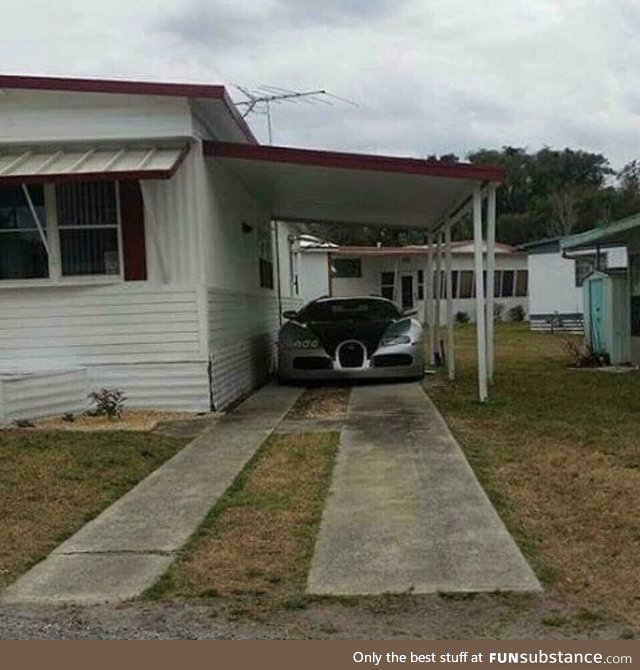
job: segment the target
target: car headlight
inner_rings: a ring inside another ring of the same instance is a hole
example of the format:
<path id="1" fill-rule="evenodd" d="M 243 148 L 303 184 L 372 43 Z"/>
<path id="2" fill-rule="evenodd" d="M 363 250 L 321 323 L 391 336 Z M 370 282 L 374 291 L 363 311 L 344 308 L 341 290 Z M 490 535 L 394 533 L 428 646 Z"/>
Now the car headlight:
<path id="1" fill-rule="evenodd" d="M 293 342 L 293 347 L 300 349 L 314 349 L 319 347 L 320 343 L 318 339 L 298 339 Z"/>
<path id="2" fill-rule="evenodd" d="M 411 342 L 411 338 L 406 335 L 392 335 L 394 336 L 383 337 L 380 343 L 380 346 L 385 347 L 403 344 L 408 344 Z"/>

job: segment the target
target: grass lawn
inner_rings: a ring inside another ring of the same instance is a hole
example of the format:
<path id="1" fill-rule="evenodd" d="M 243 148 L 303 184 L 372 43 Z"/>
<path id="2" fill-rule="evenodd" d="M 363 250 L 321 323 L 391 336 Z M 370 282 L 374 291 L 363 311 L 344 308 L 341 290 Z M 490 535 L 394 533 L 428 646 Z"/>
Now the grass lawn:
<path id="1" fill-rule="evenodd" d="M 211 512 L 188 546 L 183 557 L 147 595 L 151 597 L 223 597 L 229 599 L 231 615 L 249 614 L 259 617 L 280 608 L 293 609 L 303 606 L 306 579 L 337 449 L 338 436 L 335 432 L 314 434 L 274 435 L 265 443 Z"/>
<path id="2" fill-rule="evenodd" d="M 93 433 L 45 432 L 22 430 L 0 430 L 0 587 L 6 585 L 47 554 L 57 545 L 183 447 L 186 441 L 140 433 L 120 431 Z"/>
<path id="3" fill-rule="evenodd" d="M 640 630 L 640 375 L 569 369 L 563 345 L 569 336 L 531 333 L 526 325 L 505 324 L 497 327 L 496 378 L 487 404 L 476 402 L 475 329 L 463 326 L 456 332 L 457 344 L 458 380 L 452 385 L 428 380 L 429 393 L 445 417 L 498 510 L 545 583 L 555 595 L 581 606 L 587 612 L 620 615 Z"/>

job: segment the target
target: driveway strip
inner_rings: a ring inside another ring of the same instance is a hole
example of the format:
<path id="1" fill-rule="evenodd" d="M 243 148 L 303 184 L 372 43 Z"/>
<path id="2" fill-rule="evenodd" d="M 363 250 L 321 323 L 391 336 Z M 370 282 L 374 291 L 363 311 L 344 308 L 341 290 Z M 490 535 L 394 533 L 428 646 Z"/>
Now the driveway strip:
<path id="1" fill-rule="evenodd" d="M 208 512 L 293 405 L 301 393 L 300 389 L 268 385 L 253 395 L 233 412 L 224 416 L 187 446 L 57 548 L 47 557 L 0 594 L 0 602 L 23 603 L 41 602 L 85 604 L 129 599 L 139 595 L 155 583 L 176 558 L 178 552 L 204 519 Z"/>
<path id="2" fill-rule="evenodd" d="M 331 489 L 321 524 L 308 582 L 309 593 L 328 595 L 366 595 L 370 594 L 502 591 L 540 591 L 540 584 L 490 502 L 445 422 L 418 383 L 375 386 L 359 386 L 352 390 Z"/>

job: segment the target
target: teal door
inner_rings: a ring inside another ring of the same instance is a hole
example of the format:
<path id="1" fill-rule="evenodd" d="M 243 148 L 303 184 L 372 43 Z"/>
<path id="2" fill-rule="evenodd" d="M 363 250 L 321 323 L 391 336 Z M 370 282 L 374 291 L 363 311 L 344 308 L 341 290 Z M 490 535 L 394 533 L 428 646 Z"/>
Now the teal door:
<path id="1" fill-rule="evenodd" d="M 589 282 L 589 315 L 590 321 L 589 325 L 591 344 L 592 349 L 598 353 L 604 353 L 604 283 L 602 279 L 594 279 Z"/>

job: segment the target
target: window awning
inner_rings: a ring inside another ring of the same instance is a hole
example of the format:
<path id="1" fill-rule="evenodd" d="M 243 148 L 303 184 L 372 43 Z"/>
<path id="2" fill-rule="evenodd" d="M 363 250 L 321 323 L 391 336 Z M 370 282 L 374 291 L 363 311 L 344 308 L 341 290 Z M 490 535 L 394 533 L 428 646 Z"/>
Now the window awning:
<path id="1" fill-rule="evenodd" d="M 177 169 L 188 152 L 189 147 L 184 143 L 177 146 L 155 145 L 143 145 L 139 143 L 135 145 L 111 146 L 107 147 L 98 145 L 77 147 L 69 146 L 36 145 L 15 147 L 10 145 L 0 145 L 0 185 L 31 183 L 58 182 L 69 180 L 164 179 L 170 178 Z"/>
<path id="2" fill-rule="evenodd" d="M 271 146 L 204 141 L 204 154 L 216 160 L 238 178 L 255 198 L 269 209 L 273 219 L 307 222 L 376 225 L 434 229 L 456 211 L 468 204 L 476 187 L 503 181 L 505 174 L 501 167 L 387 156 L 366 155 Z"/>

